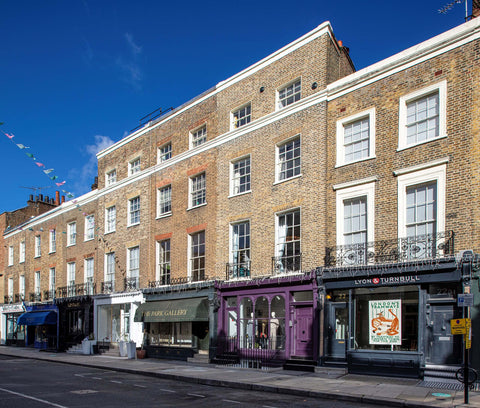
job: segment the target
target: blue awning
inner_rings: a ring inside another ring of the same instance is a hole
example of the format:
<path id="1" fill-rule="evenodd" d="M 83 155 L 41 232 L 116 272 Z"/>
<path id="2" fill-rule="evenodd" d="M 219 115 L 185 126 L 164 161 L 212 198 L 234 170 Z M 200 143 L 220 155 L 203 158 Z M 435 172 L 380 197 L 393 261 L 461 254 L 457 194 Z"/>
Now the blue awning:
<path id="1" fill-rule="evenodd" d="M 45 325 L 53 325 L 57 324 L 57 313 L 53 311 L 42 311 L 40 312 L 28 312 L 24 313 L 18 317 L 17 324 L 20 325 L 28 325 L 32 326 Z"/>

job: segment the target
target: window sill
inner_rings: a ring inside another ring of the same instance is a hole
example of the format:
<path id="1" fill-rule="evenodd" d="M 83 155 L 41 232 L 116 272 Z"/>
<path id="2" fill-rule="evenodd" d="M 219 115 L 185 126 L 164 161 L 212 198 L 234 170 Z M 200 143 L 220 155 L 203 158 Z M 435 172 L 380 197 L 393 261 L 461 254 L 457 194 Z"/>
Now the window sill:
<path id="1" fill-rule="evenodd" d="M 300 174 L 286 179 L 274 181 L 273 185 L 275 185 L 281 184 L 287 182 L 291 180 L 297 179 L 301 177 L 302 177 L 303 174 L 301 172 Z"/>
<path id="2" fill-rule="evenodd" d="M 116 230 L 111 230 L 113 231 L 105 231 L 104 235 L 111 234 L 116 232 Z"/>
<path id="3" fill-rule="evenodd" d="M 168 212 L 168 213 L 157 215 L 156 220 L 157 220 L 170 217 L 171 215 L 172 217 L 172 212 Z"/>
<path id="4" fill-rule="evenodd" d="M 66 246 L 67 248 L 70 247 L 74 246 L 77 244 L 75 243 L 71 244 L 67 244 Z"/>
<path id="5" fill-rule="evenodd" d="M 338 168 L 361 162 L 367 161 L 369 160 L 376 159 L 376 158 L 375 154 L 374 156 L 371 156 L 360 159 L 354 161 L 339 163 L 338 162 L 335 166 L 335 168 Z"/>
<path id="6" fill-rule="evenodd" d="M 56 253 L 56 251 L 51 251 L 47 254 L 51 255 Z"/>
<path id="7" fill-rule="evenodd" d="M 241 193 L 230 195 L 226 198 L 232 198 L 241 196 L 249 194 L 253 191 L 251 190 L 246 191 Z"/>
<path id="8" fill-rule="evenodd" d="M 187 210 L 188 211 L 193 210 L 198 208 L 203 207 L 207 205 L 206 201 L 205 203 L 192 207 L 188 207 Z"/>
<path id="9" fill-rule="evenodd" d="M 93 237 L 91 238 L 85 239 L 84 242 L 88 242 L 93 240 L 95 238 Z"/>
<path id="10" fill-rule="evenodd" d="M 33 259 L 41 258 L 41 255 L 37 255 L 33 257 L 35 258 Z"/>
<path id="11" fill-rule="evenodd" d="M 140 222 L 136 223 L 127 225 L 127 228 L 136 226 L 140 225 Z"/>
<path id="12" fill-rule="evenodd" d="M 405 150 L 411 148 L 421 145 L 423 145 L 432 142 L 442 139 L 444 139 L 448 137 L 448 135 L 443 135 L 437 137 L 413 144 L 407 145 L 403 144 L 397 148 L 397 152 Z"/>

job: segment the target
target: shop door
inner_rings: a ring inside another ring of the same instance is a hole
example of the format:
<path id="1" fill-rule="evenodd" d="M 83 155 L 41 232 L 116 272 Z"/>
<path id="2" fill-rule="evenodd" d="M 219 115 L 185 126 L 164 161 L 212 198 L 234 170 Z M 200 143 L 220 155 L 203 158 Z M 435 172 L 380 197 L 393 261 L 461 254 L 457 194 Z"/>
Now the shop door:
<path id="1" fill-rule="evenodd" d="M 427 351 L 426 362 L 432 364 L 461 364 L 461 356 L 462 346 L 461 342 L 462 336 L 458 335 L 451 335 L 450 320 L 459 317 L 456 313 L 456 306 L 453 304 L 436 304 L 431 306 L 430 322 L 427 340 Z"/>
<path id="2" fill-rule="evenodd" d="M 334 360 L 345 360 L 346 356 L 346 350 L 348 327 L 348 314 L 347 303 L 342 302 L 340 303 L 329 303 L 327 309 L 327 328 L 326 351 L 326 358 Z"/>
<path id="3" fill-rule="evenodd" d="M 312 358 L 313 354 L 313 335 L 312 331 L 313 323 L 313 307 L 295 307 L 294 330 L 294 336 L 293 343 L 295 348 L 293 353 L 297 357 L 307 357 Z"/>

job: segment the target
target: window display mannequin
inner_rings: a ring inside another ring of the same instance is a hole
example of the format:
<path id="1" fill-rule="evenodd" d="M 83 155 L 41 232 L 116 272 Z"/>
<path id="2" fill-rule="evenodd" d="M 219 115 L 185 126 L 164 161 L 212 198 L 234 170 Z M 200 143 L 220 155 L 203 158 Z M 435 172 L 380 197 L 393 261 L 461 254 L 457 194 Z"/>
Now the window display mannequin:
<path id="1" fill-rule="evenodd" d="M 279 332 L 279 321 L 277 317 L 276 319 L 276 314 L 273 310 L 273 312 L 271 312 L 270 327 L 270 332 L 271 348 L 276 350 L 277 346 L 277 337 L 280 333 Z"/>

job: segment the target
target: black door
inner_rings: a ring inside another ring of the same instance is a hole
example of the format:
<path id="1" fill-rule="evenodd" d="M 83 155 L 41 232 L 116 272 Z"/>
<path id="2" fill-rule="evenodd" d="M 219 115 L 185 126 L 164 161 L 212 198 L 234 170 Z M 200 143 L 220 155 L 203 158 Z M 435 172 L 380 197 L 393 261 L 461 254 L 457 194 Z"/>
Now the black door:
<path id="1" fill-rule="evenodd" d="M 462 360 L 461 358 L 462 346 L 462 335 L 451 335 L 450 320 L 458 317 L 457 306 L 453 303 L 448 304 L 432 304 L 429 318 L 428 327 L 426 362 L 430 364 L 460 364 Z"/>
<path id="2" fill-rule="evenodd" d="M 326 348 L 325 356 L 327 361 L 343 361 L 346 357 L 346 349 L 348 334 L 348 310 L 346 302 L 327 303 Z"/>

